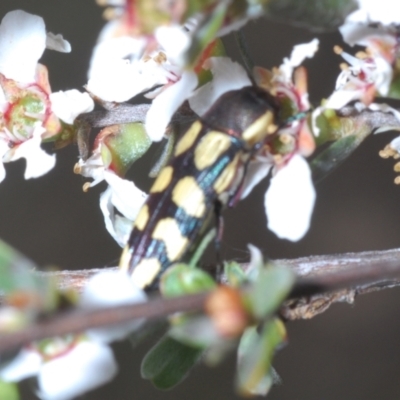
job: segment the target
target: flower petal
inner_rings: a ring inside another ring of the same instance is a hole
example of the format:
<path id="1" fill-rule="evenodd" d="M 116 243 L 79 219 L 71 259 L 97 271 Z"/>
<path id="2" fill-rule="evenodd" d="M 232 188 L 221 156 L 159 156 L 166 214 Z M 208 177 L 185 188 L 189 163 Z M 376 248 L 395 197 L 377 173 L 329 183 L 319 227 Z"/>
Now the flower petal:
<path id="1" fill-rule="evenodd" d="M 136 187 L 133 182 L 121 178 L 112 172 L 106 170 L 104 173 L 104 178 L 113 190 L 112 203 L 125 217 L 133 221 L 136 217 L 140 209 L 147 197 L 145 193 Z"/>
<path id="2" fill-rule="evenodd" d="M 34 376 L 39 372 L 42 362 L 42 358 L 38 352 L 25 348 L 24 347 L 12 361 L 0 370 L 0 378 L 5 381 L 10 382 L 16 382 L 29 377 Z"/>
<path id="3" fill-rule="evenodd" d="M 239 64 L 226 57 L 212 57 L 208 59 L 203 67 L 207 66 L 211 71 L 213 75 L 213 80 L 204 85 L 195 91 L 193 95 L 189 100 L 190 107 L 200 116 L 204 115 L 217 99 L 226 92 L 233 90 L 237 90 L 247 86 L 251 86 L 252 84 L 244 68 Z"/>
<path id="4" fill-rule="evenodd" d="M 358 44 L 359 45 L 367 46 L 368 44 L 367 38 L 371 38 L 372 36 L 379 37 L 388 36 L 388 30 L 381 26 L 370 26 L 363 24 L 365 23 L 354 22 L 348 19 L 343 25 L 338 28 L 340 32 L 344 41 L 351 46 Z"/>
<path id="5" fill-rule="evenodd" d="M 109 233 L 118 244 L 119 246 L 124 247 L 129 237 L 130 232 L 132 228 L 133 221 L 125 218 L 124 217 L 125 223 L 120 224 L 123 222 L 118 219 L 119 216 L 115 213 L 115 208 L 111 200 L 113 191 L 109 186 L 100 196 L 100 208 L 103 214 L 104 219 L 106 228 Z"/>
<path id="6" fill-rule="evenodd" d="M 35 75 L 37 62 L 44 52 L 46 41 L 45 23 L 41 17 L 27 13 L 21 10 L 17 10 L 9 12 L 5 15 L 0 25 L 0 73 L 4 74 L 8 79 L 12 79 L 19 82 L 30 83 L 35 81 Z"/>
<path id="7" fill-rule="evenodd" d="M 111 350 L 108 346 L 93 342 L 87 341 L 83 341 L 64 356 L 59 357 L 47 362 L 42 367 L 38 379 L 41 398 L 47 400 L 70 400 L 113 379 L 117 372 L 118 368 Z"/>
<path id="8" fill-rule="evenodd" d="M 259 160 L 255 160 L 250 162 L 247 169 L 243 184 L 241 199 L 243 199 L 248 196 L 255 186 L 260 182 L 267 176 L 269 172 L 271 167 L 271 163 L 266 160 Z"/>
<path id="9" fill-rule="evenodd" d="M 93 276 L 86 285 L 80 299 L 79 305 L 83 308 L 96 308 L 108 306 L 114 306 L 122 304 L 133 304 L 145 302 L 147 299 L 145 292 L 135 286 L 130 278 L 125 272 L 119 271 L 104 271 Z M 125 337 L 131 332 L 139 328 L 145 320 L 138 319 L 127 323 L 111 327 L 92 329 L 87 330 L 87 335 L 94 340 L 104 343 L 108 343 L 115 340 L 119 340 Z"/>
<path id="10" fill-rule="evenodd" d="M 4 156 L 3 160 L 6 162 L 14 161 L 22 158 L 26 158 L 26 166 L 24 178 L 27 179 L 40 177 L 48 172 L 54 167 L 56 160 L 56 156 L 47 154 L 41 147 L 41 135 L 45 129 L 38 125 L 35 129 L 32 137 L 14 148 L 10 149 L 9 154 Z"/>
<path id="11" fill-rule="evenodd" d="M 339 89 L 332 93 L 332 94 L 328 99 L 324 105 L 324 108 L 329 109 L 334 109 L 338 110 L 345 106 L 351 101 L 355 100 L 359 100 L 362 94 L 362 90 L 355 90 Z"/>
<path id="12" fill-rule="evenodd" d="M 265 205 L 268 222 L 268 228 L 274 232 L 278 237 L 296 241 L 300 240 L 308 230 L 315 200 L 315 191 L 312 182 L 310 169 L 306 160 L 302 157 L 298 155 L 294 155 L 286 166 L 279 170 L 272 179 L 265 197 Z"/>
<path id="13" fill-rule="evenodd" d="M 391 0 L 382 0 L 378 1 L 374 0 L 358 0 L 359 9 L 354 12 L 347 17 L 348 20 L 367 23 L 379 22 L 383 24 L 383 25 L 398 24 L 400 23 L 400 15 L 398 11 L 398 3 Z"/>
<path id="14" fill-rule="evenodd" d="M 319 40 L 315 38 L 308 43 L 301 44 L 295 45 L 292 51 L 290 58 L 284 58 L 283 63 L 280 67 L 280 69 L 285 76 L 287 80 L 291 80 L 292 78 L 293 69 L 300 65 L 306 58 L 312 58 L 318 49 L 319 45 Z"/>
<path id="15" fill-rule="evenodd" d="M 65 53 L 67 53 L 71 52 L 71 47 L 70 43 L 66 40 L 65 40 L 61 34 L 54 34 L 50 32 L 48 32 L 46 36 L 46 48 L 50 50 L 53 50 Z"/>
<path id="16" fill-rule="evenodd" d="M 82 93 L 75 89 L 70 90 L 55 92 L 50 94 L 51 106 L 53 112 L 62 120 L 66 123 L 72 125 L 75 119 L 78 115 L 92 111 L 94 107 L 94 103 L 92 99 L 88 93 Z"/>
<path id="17" fill-rule="evenodd" d="M 159 84 L 165 84 L 168 82 L 167 73 L 159 64 L 150 61 L 148 62 L 139 61 L 137 57 L 141 52 L 145 43 L 141 40 L 128 37 L 120 37 L 103 41 L 97 45 L 94 50 L 88 75 L 89 78 L 87 86 L 87 90 L 106 101 L 112 101 L 121 102 L 126 101 L 138 94 Z"/>
<path id="18" fill-rule="evenodd" d="M 146 199 L 146 194 L 136 187 L 133 182 L 120 178 L 112 172 L 105 170 L 103 176 L 109 184 L 108 189 L 100 195 L 100 206 L 104 217 L 106 228 L 110 234 L 122 248 L 126 244 L 134 221 L 141 207 Z M 115 212 L 115 208 L 123 215 L 122 217 Z"/>
<path id="19" fill-rule="evenodd" d="M 9 147 L 6 141 L 2 140 L 0 140 L 0 181 L 1 183 L 4 179 L 6 175 L 6 173 L 3 162 L 3 156 L 9 151 Z"/>
<path id="20" fill-rule="evenodd" d="M 154 34 L 156 39 L 163 49 L 168 55 L 168 59 L 175 64 L 183 66 L 184 62 L 183 56 L 185 51 L 190 47 L 191 41 L 190 35 L 184 30 L 182 26 L 176 25 L 170 26 L 160 26 L 155 30 Z"/>
<path id="21" fill-rule="evenodd" d="M 152 141 L 160 141 L 163 137 L 166 129 L 173 115 L 183 102 L 191 95 L 197 84 L 197 77 L 195 73 L 191 71 L 185 71 L 182 75 L 179 81 L 178 81 L 167 88 L 154 99 L 150 108 L 146 116 L 146 120 L 145 125 L 147 133 Z"/>
<path id="22" fill-rule="evenodd" d="M 133 304 L 140 302 L 145 302 L 147 298 L 144 292 L 135 286 L 127 274 L 121 271 L 103 271 L 93 276 L 87 283 L 80 298 L 79 305 L 83 308 L 99 308 L 107 306 L 113 306 L 130 303 Z"/>

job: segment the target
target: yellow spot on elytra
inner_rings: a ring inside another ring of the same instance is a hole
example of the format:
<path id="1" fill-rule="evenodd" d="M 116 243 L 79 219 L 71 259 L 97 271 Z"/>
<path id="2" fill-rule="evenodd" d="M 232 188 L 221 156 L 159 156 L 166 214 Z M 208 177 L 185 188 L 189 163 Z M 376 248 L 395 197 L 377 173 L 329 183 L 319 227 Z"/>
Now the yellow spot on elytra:
<path id="1" fill-rule="evenodd" d="M 217 194 L 220 194 L 226 190 L 234 179 L 236 175 L 237 168 L 239 160 L 239 155 L 236 155 L 235 157 L 230 164 L 227 165 L 227 166 L 215 182 L 213 186 L 214 189 Z"/>
<path id="2" fill-rule="evenodd" d="M 175 149 L 175 156 L 178 156 L 183 153 L 191 147 L 196 139 L 202 128 L 202 125 L 200 121 L 195 121 L 188 130 L 178 142 Z"/>
<path id="3" fill-rule="evenodd" d="M 400 176 L 397 176 L 394 181 L 394 182 L 396 185 L 400 185 Z"/>
<path id="4" fill-rule="evenodd" d="M 198 170 L 202 170 L 212 165 L 231 145 L 231 141 L 228 135 L 220 132 L 214 131 L 210 131 L 205 135 L 196 148 L 194 154 L 194 161 L 195 165 Z"/>
<path id="5" fill-rule="evenodd" d="M 134 225 L 138 230 L 142 231 L 145 227 L 146 226 L 149 219 L 149 209 L 146 203 L 141 209 L 135 220 Z"/>
<path id="6" fill-rule="evenodd" d="M 119 265 L 120 270 L 124 271 L 128 271 L 129 269 L 130 260 L 131 260 L 132 249 L 131 249 L 128 245 L 124 247 L 120 260 Z"/>
<path id="7" fill-rule="evenodd" d="M 133 271 L 131 275 L 132 280 L 135 285 L 142 289 L 151 284 L 160 272 L 161 270 L 161 265 L 160 261 L 156 258 L 145 258 L 140 261 L 136 266 Z"/>
<path id="8" fill-rule="evenodd" d="M 168 258 L 171 262 L 178 260 L 185 250 L 189 244 L 189 240 L 181 234 L 177 221 L 173 218 L 168 217 L 163 219 L 159 221 L 154 230 L 152 236 L 153 239 L 159 240 L 163 241 L 166 247 L 166 251 Z"/>
<path id="9" fill-rule="evenodd" d="M 268 134 L 274 133 L 277 127 L 273 123 L 273 113 L 269 110 L 261 116 L 255 121 L 243 132 L 242 136 L 245 141 L 251 146 L 258 142 L 262 141 Z"/>
<path id="10" fill-rule="evenodd" d="M 159 174 L 150 190 L 150 193 L 162 192 L 170 183 L 172 178 L 173 172 L 173 168 L 170 166 L 168 166 L 163 168 Z"/>
<path id="11" fill-rule="evenodd" d="M 203 217 L 206 211 L 204 191 L 199 187 L 194 177 L 188 176 L 183 178 L 178 182 L 173 190 L 172 195 L 172 199 L 175 204 L 179 207 L 183 208 L 186 213 L 190 216 L 199 218 Z"/>

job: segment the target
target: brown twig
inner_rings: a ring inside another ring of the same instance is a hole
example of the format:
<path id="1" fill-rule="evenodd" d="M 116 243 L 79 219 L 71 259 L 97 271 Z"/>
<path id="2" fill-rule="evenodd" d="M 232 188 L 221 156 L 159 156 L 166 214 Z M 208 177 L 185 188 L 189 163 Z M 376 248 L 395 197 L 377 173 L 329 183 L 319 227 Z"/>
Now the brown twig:
<path id="1" fill-rule="evenodd" d="M 286 319 L 310 318 L 324 311 L 332 304 L 339 301 L 353 302 L 356 295 L 393 287 L 400 285 L 400 249 L 393 250 L 307 257 L 291 260 L 279 260 L 275 263 L 289 266 L 297 273 L 298 278 L 289 299 L 282 308 L 281 313 Z M 35 324 L 22 331 L 0 336 L 0 352 L 19 347 L 34 340 L 68 333 L 79 332 L 89 328 L 112 325 L 143 317 L 148 319 L 164 317 L 179 311 L 202 311 L 208 293 L 193 295 L 170 299 L 155 298 L 144 304 L 124 306 L 88 311 L 76 310 Z M 59 278 L 59 287 L 64 289 L 69 288 L 81 288 L 84 284 L 97 270 L 82 271 L 40 272 L 43 276 L 51 275 Z"/>

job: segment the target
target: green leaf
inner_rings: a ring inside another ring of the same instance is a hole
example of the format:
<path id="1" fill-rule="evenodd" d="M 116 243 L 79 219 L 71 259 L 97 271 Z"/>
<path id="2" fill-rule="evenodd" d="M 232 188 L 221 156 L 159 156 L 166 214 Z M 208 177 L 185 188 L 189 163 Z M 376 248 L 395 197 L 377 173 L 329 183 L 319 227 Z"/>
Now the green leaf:
<path id="1" fill-rule="evenodd" d="M 206 272 L 200 269 L 191 267 L 185 264 L 176 264 L 167 270 L 162 276 L 160 282 L 160 290 L 164 297 L 172 297 L 181 296 L 185 294 L 193 294 L 201 292 L 213 290 L 217 285 L 211 276 Z"/>
<path id="2" fill-rule="evenodd" d="M 119 130 L 105 138 L 105 142 L 110 153 L 111 160 L 114 170 L 117 171 L 120 176 L 124 176 L 125 174 L 132 164 L 146 153 L 152 143 L 146 132 L 143 124 L 136 121 L 135 123 L 121 124 L 118 127 Z M 104 145 L 101 149 L 105 149 Z"/>
<path id="3" fill-rule="evenodd" d="M 349 135 L 351 136 L 346 136 L 329 145 L 329 147 L 323 151 L 311 161 L 310 165 L 312 172 L 314 184 L 322 180 L 339 166 L 355 151 L 362 141 L 360 138 L 355 135 Z"/>
<path id="4" fill-rule="evenodd" d="M 298 26 L 302 26 L 314 31 L 332 31 L 341 26 L 347 16 L 358 8 L 358 3 L 354 0 L 309 0 L 305 1 L 293 0 L 258 0 L 257 3 L 266 4 L 266 13 L 271 19 L 275 19 Z"/>
<path id="5" fill-rule="evenodd" d="M 187 52 L 187 66 L 195 63 L 202 52 L 215 38 L 217 33 L 221 27 L 225 19 L 229 4 L 229 2 L 221 2 L 214 8 L 211 14 L 207 15 L 205 20 L 202 22 L 202 26 L 194 32 L 191 45 Z"/>
<path id="6" fill-rule="evenodd" d="M 16 384 L 14 383 L 9 382 L 5 382 L 0 380 L 0 399 L 9 400 L 19 400 L 20 398 L 18 388 Z"/>
<path id="7" fill-rule="evenodd" d="M 146 323 L 138 329 L 130 333 L 128 337 L 129 342 L 132 348 L 135 348 L 139 346 L 146 340 L 157 335 L 158 337 L 165 333 L 169 328 L 169 322 L 166 320 L 159 319 L 161 320 L 154 320 L 150 323 Z"/>
<path id="8" fill-rule="evenodd" d="M 259 335 L 256 327 L 251 327 L 246 330 L 242 336 L 238 349 L 237 387 L 240 393 L 246 395 L 266 395 L 275 381 L 276 374 L 271 365 L 273 356 L 277 348 L 285 341 L 286 335 L 286 331 L 282 322 L 277 319 L 267 322 Z"/>
<path id="9" fill-rule="evenodd" d="M 171 328 L 168 333 L 172 337 L 180 342 L 193 347 L 206 348 L 214 344 L 218 344 L 220 340 L 220 335 L 216 330 L 212 320 L 206 316 L 202 315 L 197 315 L 193 316 L 185 316 L 185 318 L 180 318 Z"/>
<path id="10" fill-rule="evenodd" d="M 248 281 L 248 278 L 246 274 L 243 270 L 239 263 L 238 263 L 234 261 L 230 261 L 228 262 L 224 262 L 224 272 L 230 286 L 234 287 L 238 287 Z"/>
<path id="11" fill-rule="evenodd" d="M 295 275 L 291 269 L 283 267 L 269 267 L 260 271 L 257 279 L 248 291 L 247 297 L 248 303 L 255 318 L 259 320 L 262 320 L 275 312 L 286 298 L 290 291 L 295 281 Z"/>
<path id="12" fill-rule="evenodd" d="M 191 369 L 199 360 L 203 351 L 202 349 L 187 346 L 173 339 L 168 336 L 164 336 L 146 355 L 142 362 L 141 369 L 141 373 L 142 377 L 151 381 L 157 388 L 165 390 L 173 387 L 185 379 Z"/>
<path id="13" fill-rule="evenodd" d="M 395 99 L 400 99 L 400 75 L 397 74 L 393 79 L 391 83 L 388 95 L 384 97 L 387 97 Z"/>
<path id="14" fill-rule="evenodd" d="M 36 271 L 35 273 L 36 265 L 4 242 L 0 240 L 0 290 L 8 302 L 12 304 L 14 297 L 24 301 L 25 308 L 27 309 L 39 311 L 51 309 L 55 306 L 55 294 L 53 282 L 49 279 L 42 276 Z"/>

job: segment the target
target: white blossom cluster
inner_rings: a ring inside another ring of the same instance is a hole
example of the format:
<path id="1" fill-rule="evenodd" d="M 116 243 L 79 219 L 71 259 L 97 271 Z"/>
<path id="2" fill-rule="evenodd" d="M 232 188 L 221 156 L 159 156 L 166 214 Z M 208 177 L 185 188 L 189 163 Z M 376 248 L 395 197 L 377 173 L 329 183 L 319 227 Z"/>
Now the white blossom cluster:
<path id="1" fill-rule="evenodd" d="M 161 141 L 174 113 L 187 100 L 194 112 L 202 116 L 224 92 L 252 85 L 244 68 L 227 57 L 211 57 L 202 61 L 202 69 L 211 71 L 212 80 L 200 87 L 195 69 L 185 66 L 183 55 L 192 42 L 191 30 L 179 25 L 161 26 L 155 30 L 150 51 L 148 37 L 131 35 L 121 30 L 118 21 L 109 22 L 104 28 L 93 51 L 86 88 L 91 95 L 74 90 L 52 93 L 45 67 L 38 62 L 46 48 L 66 52 L 72 51 L 69 44 L 61 35 L 47 34 L 41 17 L 18 10 L 6 14 L 0 24 L 0 182 L 6 176 L 3 164 L 24 157 L 27 162 L 25 178 L 35 178 L 48 172 L 55 164 L 55 155 L 50 155 L 41 148 L 42 141 L 57 136 L 65 124 L 72 125 L 77 116 L 93 109 L 92 95 L 105 102 L 124 102 L 144 93 L 153 101 L 146 117 L 145 128 L 151 141 Z M 272 173 L 271 183 L 266 193 L 264 202 L 269 228 L 280 237 L 294 241 L 300 240 L 308 231 L 315 201 L 315 192 L 307 159 L 315 147 L 313 136 L 318 135 L 318 127 L 308 124 L 327 109 L 340 109 L 351 101 L 361 102 L 359 106 L 396 113 L 391 108 L 373 103 L 375 96 L 388 94 L 398 53 L 397 27 L 400 22 L 400 14 L 392 11 L 394 1 L 359 0 L 359 9 L 349 16 L 340 30 L 347 44 L 367 47 L 364 56 L 357 57 L 341 52 L 348 65 L 338 77 L 336 89 L 323 105 L 314 110 L 311 118 L 304 117 L 288 122 L 279 133 L 281 142 L 290 145 L 287 151 L 280 153 L 264 148 L 250 162 L 244 185 L 242 198 L 247 196 L 255 185 Z M 132 325 L 105 330 L 93 330 L 43 343 L 35 343 L 26 348 L 9 364 L 0 371 L 0 378 L 7 381 L 17 381 L 30 376 L 38 376 L 40 398 L 55 400 L 69 399 L 112 379 L 118 370 L 108 344 L 138 327 L 141 322 L 135 321 Z M 100 141 L 88 160 L 79 160 L 81 174 L 93 179 L 92 186 L 105 180 L 110 187 L 101 195 L 100 203 L 107 229 L 122 246 L 128 234 L 127 227 L 131 224 L 147 196 L 132 183 L 117 175 L 104 160 Z M 275 95 L 288 98 L 299 115 L 310 111 L 305 79 L 299 68 L 304 59 L 313 57 L 318 48 L 318 40 L 295 46 L 290 57 L 270 74 L 260 67 L 254 71 L 255 82 Z M 80 301 L 80 308 L 145 301 L 146 297 L 122 273 L 97 275 L 85 290 Z M 126 219 L 122 224 L 120 214 Z"/>

